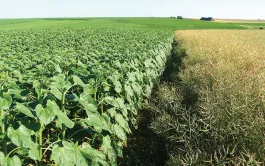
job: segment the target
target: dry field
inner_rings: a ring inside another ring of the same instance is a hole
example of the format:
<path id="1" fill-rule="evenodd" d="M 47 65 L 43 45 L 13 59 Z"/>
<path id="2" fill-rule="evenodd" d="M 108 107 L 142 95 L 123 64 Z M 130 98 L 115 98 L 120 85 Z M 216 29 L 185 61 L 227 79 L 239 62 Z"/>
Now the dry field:
<path id="1" fill-rule="evenodd" d="M 175 153 L 172 158 L 173 164 L 203 164 L 208 163 L 212 164 L 247 165 L 255 165 L 264 164 L 265 148 L 265 137 L 264 133 L 265 129 L 265 57 L 265 32 L 256 30 L 184 30 L 175 32 L 176 39 L 181 49 L 186 49 L 186 55 L 183 59 L 181 68 L 182 70 L 179 75 L 181 82 L 180 84 L 185 87 L 184 91 L 188 89 L 189 93 L 185 93 L 184 99 L 194 102 L 186 104 L 185 109 L 181 108 L 182 117 L 178 115 L 170 120 L 172 125 L 175 122 L 182 123 L 177 128 L 178 133 L 184 132 L 181 136 L 185 141 L 182 148 L 180 145 L 176 146 Z M 184 118 L 183 112 L 188 112 L 189 118 Z M 192 125 L 185 133 L 183 126 L 189 126 Z M 171 136 L 176 139 L 181 137 L 179 135 Z M 181 149 L 190 149 L 184 151 L 180 153 Z M 189 100 L 189 97 L 197 99 Z"/>
<path id="2" fill-rule="evenodd" d="M 243 19 L 224 19 L 214 18 L 215 20 L 214 22 L 229 23 L 265 23 L 265 20 L 259 20 Z M 200 20 L 200 18 L 184 18 L 187 20 Z"/>
<path id="3" fill-rule="evenodd" d="M 219 18 L 215 19 L 216 22 L 231 23 L 265 23 L 265 20 L 256 20 L 242 19 L 217 19 Z"/>
<path id="4" fill-rule="evenodd" d="M 250 90 L 251 85 L 255 83 L 254 80 L 258 81 L 259 86 L 254 88 L 263 88 L 265 85 L 265 70 L 265 32 L 256 30 L 185 30 L 176 32 L 176 38 L 179 44 L 187 50 L 188 58 L 184 59 L 184 64 L 186 67 L 185 74 L 189 73 L 193 75 L 193 79 L 204 77 L 206 81 L 211 77 L 213 89 L 223 85 L 225 89 L 229 86 L 234 86 L 238 85 L 238 88 L 246 88 L 241 92 L 245 92 Z M 263 98 L 263 90 L 260 90 L 259 98 Z"/>

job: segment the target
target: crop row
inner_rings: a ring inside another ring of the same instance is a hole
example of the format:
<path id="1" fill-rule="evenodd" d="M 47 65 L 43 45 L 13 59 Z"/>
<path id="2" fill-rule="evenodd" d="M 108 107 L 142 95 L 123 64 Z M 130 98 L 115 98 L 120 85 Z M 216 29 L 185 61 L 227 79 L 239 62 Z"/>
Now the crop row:
<path id="1" fill-rule="evenodd" d="M 141 107 L 142 100 L 149 96 L 154 82 L 163 70 L 166 58 L 170 52 L 172 37 L 171 33 L 148 29 L 144 30 L 124 29 L 94 29 L 80 29 L 76 30 L 70 29 L 7 31 L 0 32 L 0 113 L 1 139 L 0 165 L 50 165 L 54 164 L 66 166 L 79 165 L 116 165 L 116 160 L 118 156 L 122 157 L 122 149 L 126 144 L 126 134 L 131 133 L 130 129 L 136 125 L 137 110 Z"/>

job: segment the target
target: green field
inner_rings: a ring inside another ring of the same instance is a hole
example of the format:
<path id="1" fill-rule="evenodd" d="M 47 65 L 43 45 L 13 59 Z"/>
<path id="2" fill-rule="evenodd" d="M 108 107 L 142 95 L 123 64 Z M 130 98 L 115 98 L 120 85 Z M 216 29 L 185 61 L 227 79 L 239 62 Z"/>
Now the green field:
<path id="1" fill-rule="evenodd" d="M 33 19 L 0 19 L 0 24 L 1 26 L 11 24 L 15 24 L 26 23 L 33 22 L 38 20 L 40 19 L 35 19 L 31 18 Z"/>
<path id="2" fill-rule="evenodd" d="M 143 109 L 151 95 L 154 88 L 168 63 L 167 59 L 172 55 L 172 45 L 175 30 L 194 29 L 248 29 L 234 24 L 209 22 L 194 20 L 180 20 L 168 18 L 53 18 L 51 19 L 0 19 L 0 115 L 1 136 L 0 165 L 6 166 L 17 165 L 56 165 L 60 166 L 117 165 L 117 159 L 128 158 L 129 153 L 123 154 L 123 149 L 132 145 L 139 146 L 126 138 L 138 126 L 138 111 Z"/>
<path id="3" fill-rule="evenodd" d="M 71 19 L 63 18 L 56 18 L 58 19 L 52 18 L 54 19 L 13 19 L 15 20 L 9 19 L 5 20 L 5 19 L 0 20 L 0 25 L 2 25 L 0 29 L 32 29 L 55 28 L 95 28 L 93 27 L 100 28 L 111 28 L 111 27 L 115 28 L 119 27 L 124 28 L 124 27 L 137 28 L 160 28 L 173 30 L 186 29 L 243 29 L 245 28 L 235 25 L 236 24 L 224 23 L 208 22 L 196 20 L 182 20 L 167 18 L 86 18 L 75 18 Z"/>

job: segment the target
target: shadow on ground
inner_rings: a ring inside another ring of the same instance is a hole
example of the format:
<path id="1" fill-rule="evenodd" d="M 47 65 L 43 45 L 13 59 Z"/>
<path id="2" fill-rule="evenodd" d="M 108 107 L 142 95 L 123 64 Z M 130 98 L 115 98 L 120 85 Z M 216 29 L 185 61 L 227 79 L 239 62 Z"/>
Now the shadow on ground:
<path id="1" fill-rule="evenodd" d="M 160 166 L 165 165 L 165 161 L 166 161 L 168 157 L 165 143 L 163 139 L 158 137 L 149 127 L 150 122 L 151 118 L 150 112 L 147 108 L 146 110 L 142 110 L 139 115 L 138 124 L 138 129 L 133 131 L 133 134 L 128 137 L 128 145 L 124 150 L 124 157 L 119 163 L 120 166 Z"/>
<path id="2" fill-rule="evenodd" d="M 165 140 L 163 137 L 157 135 L 150 127 L 151 122 L 153 117 L 151 109 L 151 105 L 147 105 L 143 110 L 141 110 L 138 116 L 138 129 L 132 131 L 133 134 L 128 137 L 128 143 L 126 148 L 123 149 L 124 157 L 118 161 L 118 165 L 123 166 L 161 166 L 166 165 L 166 163 L 169 158 Z M 180 80 L 179 75 L 178 75 L 180 71 L 180 67 L 182 63 L 182 59 L 186 56 L 185 50 L 177 49 L 178 44 L 173 40 L 171 54 L 168 58 L 166 65 L 166 67 L 157 84 L 153 89 L 153 93 L 150 98 L 156 98 L 155 93 L 160 83 L 172 83 L 177 84 Z"/>

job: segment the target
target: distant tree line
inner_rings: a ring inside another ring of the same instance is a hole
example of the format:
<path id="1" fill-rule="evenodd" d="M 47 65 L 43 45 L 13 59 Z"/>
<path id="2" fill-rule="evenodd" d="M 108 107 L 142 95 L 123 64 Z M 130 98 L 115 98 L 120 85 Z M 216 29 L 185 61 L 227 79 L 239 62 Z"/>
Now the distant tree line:
<path id="1" fill-rule="evenodd" d="M 169 18 L 178 19 L 183 19 L 183 17 L 182 16 L 178 16 L 176 17 L 172 16 Z"/>

